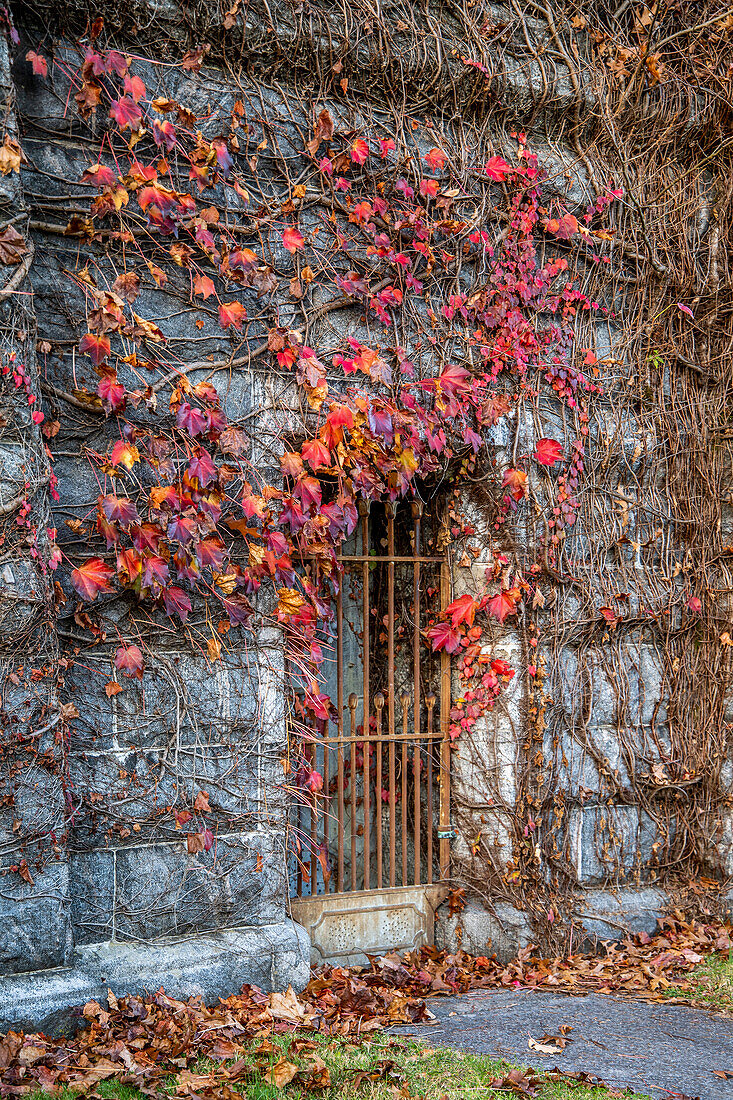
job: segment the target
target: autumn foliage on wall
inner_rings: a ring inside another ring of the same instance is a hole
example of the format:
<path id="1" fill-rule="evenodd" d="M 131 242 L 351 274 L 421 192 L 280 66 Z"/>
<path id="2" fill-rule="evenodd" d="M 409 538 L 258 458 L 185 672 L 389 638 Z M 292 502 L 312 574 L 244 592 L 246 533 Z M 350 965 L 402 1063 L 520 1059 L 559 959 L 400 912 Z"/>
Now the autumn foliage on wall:
<path id="1" fill-rule="evenodd" d="M 493 489 L 496 536 L 527 504 L 531 483 L 547 503 L 547 536 L 536 561 L 497 556 L 482 593 L 454 600 L 426 631 L 425 644 L 456 657 L 465 703 L 452 713 L 452 738 L 489 708 L 516 670 L 488 653 L 483 639 L 488 623 L 509 624 L 536 597 L 538 578 L 553 565 L 577 514 L 590 400 L 597 389 L 594 353 L 575 344 L 577 318 L 603 308 L 580 292 L 568 265 L 577 242 L 597 265 L 604 263 L 604 213 L 620 192 L 611 181 L 594 204 L 574 214 L 543 192 L 544 171 L 522 133 L 513 134 L 514 153 L 496 154 L 458 171 L 450 141 L 430 124 L 412 121 L 404 133 L 355 128 L 318 103 L 297 147 L 289 140 L 287 182 L 264 176 L 258 159 L 274 138 L 240 98 L 233 101 L 225 129 L 213 131 L 182 102 L 159 91 L 157 66 L 105 47 L 101 18 L 78 49 L 46 57 L 41 46 L 26 55 L 36 77 L 69 89 L 69 112 L 77 112 L 99 144 L 80 181 L 95 192 L 86 215 L 72 214 L 65 233 L 79 244 L 79 265 L 68 275 L 86 296 L 87 310 L 77 349 L 95 382 L 77 389 L 74 400 L 114 422 L 118 436 L 108 452 L 90 455 L 99 489 L 97 513 L 88 519 L 91 553 L 69 564 L 74 590 L 86 605 L 121 590 L 185 625 L 198 599 L 210 608 L 209 658 L 216 661 L 229 630 L 250 630 L 263 618 L 281 624 L 307 712 L 320 719 L 329 712 L 318 678 L 323 657 L 318 634 L 340 582 L 337 548 L 356 528 L 359 501 L 398 500 L 447 475 L 453 483 L 484 469 Z M 231 419 L 216 376 L 254 368 L 282 382 L 284 426 L 266 454 L 243 420 Z M 146 288 L 174 290 L 201 329 L 215 325 L 230 341 L 231 353 L 222 362 L 196 361 L 173 350 L 163 326 L 139 313 Z M 568 438 L 540 438 L 532 454 L 497 449 L 502 423 L 512 423 L 543 387 L 567 409 Z M 310 343 L 318 321 L 337 310 L 359 319 L 336 349 Z M 120 636 L 114 663 L 123 675 L 141 676 L 146 658 L 138 639 Z M 181 76 L 199 71 L 205 57 L 202 49 L 181 59 Z M 96 260 L 102 250 L 117 275 Z"/>

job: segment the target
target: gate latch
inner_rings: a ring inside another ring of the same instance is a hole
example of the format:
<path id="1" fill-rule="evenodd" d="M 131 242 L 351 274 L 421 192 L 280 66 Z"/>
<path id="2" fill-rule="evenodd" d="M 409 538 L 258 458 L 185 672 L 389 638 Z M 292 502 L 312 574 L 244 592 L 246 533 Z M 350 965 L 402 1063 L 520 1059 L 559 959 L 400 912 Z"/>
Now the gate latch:
<path id="1" fill-rule="evenodd" d="M 437 829 L 437 835 L 440 840 L 444 839 L 453 840 L 457 838 L 457 829 L 452 826 L 450 828 Z"/>

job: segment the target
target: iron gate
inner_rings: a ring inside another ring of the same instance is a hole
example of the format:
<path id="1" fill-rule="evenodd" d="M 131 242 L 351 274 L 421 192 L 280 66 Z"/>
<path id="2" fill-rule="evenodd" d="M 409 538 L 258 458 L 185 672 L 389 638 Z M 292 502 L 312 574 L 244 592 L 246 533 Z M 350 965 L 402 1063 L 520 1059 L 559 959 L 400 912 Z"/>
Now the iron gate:
<path id="1" fill-rule="evenodd" d="M 399 511 L 394 504 L 362 508 L 357 532 L 342 554 L 343 581 L 336 602 L 331 691 L 337 718 L 315 733 L 310 749 L 314 769 L 323 777 L 322 788 L 298 803 L 295 823 L 299 844 L 291 875 L 293 916 L 308 927 L 317 960 L 355 960 L 363 954 L 432 940 L 433 912 L 449 875 L 449 740 L 450 678 L 449 657 L 428 652 L 421 637 L 429 615 L 448 606 L 450 578 L 449 563 L 445 552 L 423 553 L 423 508 L 417 501 Z"/>

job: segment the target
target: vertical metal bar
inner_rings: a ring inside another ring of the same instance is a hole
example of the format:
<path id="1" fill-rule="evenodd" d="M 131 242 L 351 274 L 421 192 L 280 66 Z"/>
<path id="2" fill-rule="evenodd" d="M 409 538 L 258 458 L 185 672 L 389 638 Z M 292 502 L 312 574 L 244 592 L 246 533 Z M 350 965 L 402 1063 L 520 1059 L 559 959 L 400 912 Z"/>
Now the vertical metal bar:
<path id="1" fill-rule="evenodd" d="M 363 621 L 362 636 L 363 693 L 364 779 L 364 889 L 369 891 L 371 874 L 370 785 L 370 702 L 370 595 L 369 591 L 370 577 L 369 563 L 365 561 L 362 565 L 362 617 Z M 361 520 L 362 556 L 369 556 L 370 545 L 368 504 L 364 501 L 359 501 Z M 381 805 L 378 796 L 376 803 L 378 813 Z"/>
<path id="2" fill-rule="evenodd" d="M 331 846 L 330 842 L 331 832 L 332 798 L 330 792 L 331 768 L 331 755 L 330 720 L 328 720 L 324 730 L 324 834 L 325 860 L 330 862 Z M 341 589 L 345 577 L 342 572 L 336 603 L 337 619 L 336 654 L 337 664 L 337 733 L 339 737 L 342 729 L 343 685 L 343 613 Z M 328 893 L 331 887 L 330 882 L 326 885 L 324 876 L 324 892 Z"/>
<path id="3" fill-rule="evenodd" d="M 357 777 L 356 758 L 356 710 L 358 699 L 355 693 L 350 693 L 348 701 L 350 716 L 350 779 L 351 791 L 350 802 L 351 824 L 351 891 L 357 891 L 356 845 L 357 836 L 356 807 L 357 803 L 356 794 Z"/>
<path id="4" fill-rule="evenodd" d="M 337 743 L 337 891 L 342 893 L 344 886 L 344 770 L 343 747 L 343 712 L 340 710 L 338 723 L 339 735 Z"/>
<path id="5" fill-rule="evenodd" d="M 374 698 L 376 714 L 376 785 L 375 796 L 376 806 L 375 810 L 376 822 L 376 867 L 377 889 L 382 889 L 383 867 L 382 836 L 382 714 L 385 700 L 382 693 L 378 692 Z"/>
<path id="6" fill-rule="evenodd" d="M 414 524 L 413 541 L 413 553 L 416 559 L 413 565 L 413 588 L 414 592 L 413 615 L 413 723 L 415 740 L 413 769 L 414 795 L 414 884 L 419 885 L 421 881 L 421 801 L 420 778 L 421 747 L 420 736 L 421 723 L 420 690 L 420 646 L 421 642 L 420 627 L 421 603 L 420 587 L 421 575 L 420 563 L 418 559 L 421 551 L 421 524 L 422 504 L 418 501 L 413 501 L 411 506 Z"/>
<path id="7" fill-rule="evenodd" d="M 317 876 L 318 862 L 317 858 L 318 844 L 318 793 L 313 790 L 310 807 L 311 818 L 310 837 L 310 876 L 311 880 L 310 889 L 311 896 L 315 897 L 317 893 Z M 312 753 L 311 765 L 312 769 L 317 769 L 317 750 L 318 742 L 314 733 L 312 742 L 311 755 Z"/>
<path id="8" fill-rule="evenodd" d="M 323 767 L 323 811 L 324 815 L 323 824 L 324 866 L 327 866 L 330 858 L 330 824 L 331 810 L 330 787 L 330 749 L 329 720 L 327 720 L 324 728 L 323 747 L 324 758 Z M 324 893 L 328 893 L 330 889 L 330 881 L 326 883 L 326 876 L 324 870 Z"/>
<path id="9" fill-rule="evenodd" d="M 388 620 L 387 624 L 388 696 L 389 778 L 390 851 L 390 887 L 394 887 L 396 880 L 396 824 L 395 725 L 395 671 L 394 648 L 395 618 L 395 565 L 394 561 L 395 551 L 395 504 L 389 501 L 385 506 L 387 518 L 388 564 Z"/>
<path id="10" fill-rule="evenodd" d="M 402 842 L 402 875 L 401 886 L 408 886 L 408 816 L 407 812 L 408 790 L 407 782 L 408 762 L 408 715 L 410 700 L 408 692 L 402 692 L 400 699 L 402 710 L 402 733 L 403 737 L 402 746 L 401 773 L 401 820 Z"/>
<path id="11" fill-rule="evenodd" d="M 441 732 L 440 797 L 440 810 L 439 815 L 441 835 L 439 843 L 439 858 L 441 879 L 448 880 L 450 868 L 450 841 L 447 836 L 450 824 L 450 753 L 449 730 L 450 696 L 451 687 L 450 680 L 450 659 L 446 651 L 441 651 L 441 686 L 440 709 Z M 449 564 L 447 559 L 441 563 L 441 611 L 448 606 L 450 595 L 450 579 Z"/>
<path id="12" fill-rule="evenodd" d="M 427 746 L 428 750 L 427 765 L 426 832 L 427 883 L 431 884 L 433 880 L 433 750 L 434 746 L 433 739 L 434 708 L 436 703 L 436 695 L 431 692 L 426 696 L 427 716 Z"/>
<path id="13" fill-rule="evenodd" d="M 370 889 L 370 879 L 371 875 L 370 862 L 370 847 L 371 843 L 370 826 L 371 801 L 370 796 L 370 754 L 371 742 L 368 737 L 369 732 L 366 726 L 363 744 L 363 810 L 364 818 L 363 833 L 364 855 L 363 887 L 365 891 Z"/>

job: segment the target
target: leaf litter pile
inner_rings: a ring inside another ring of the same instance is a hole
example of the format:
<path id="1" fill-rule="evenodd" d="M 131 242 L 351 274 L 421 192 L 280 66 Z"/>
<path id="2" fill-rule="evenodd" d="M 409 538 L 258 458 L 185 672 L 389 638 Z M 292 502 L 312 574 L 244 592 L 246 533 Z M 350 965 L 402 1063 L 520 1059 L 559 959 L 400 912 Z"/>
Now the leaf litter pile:
<path id="1" fill-rule="evenodd" d="M 670 987 L 680 988 L 679 1000 L 687 1000 L 684 976 L 711 953 L 733 950 L 733 926 L 686 920 L 678 913 L 660 921 L 657 934 L 631 936 L 617 944 L 607 944 L 603 956 L 574 955 L 564 959 L 542 959 L 527 948 L 504 968 L 491 958 L 441 952 L 428 947 L 404 956 L 393 954 L 371 959 L 369 968 L 323 967 L 315 971 L 305 991 L 265 994 L 255 987 L 243 986 L 241 992 L 208 1008 L 198 996 L 182 1002 L 160 991 L 151 997 L 115 996 L 111 991 L 104 1006 L 92 1000 L 80 1010 L 80 1029 L 72 1039 L 10 1031 L 0 1039 L 0 1097 L 12 1097 L 71 1088 L 92 1096 L 97 1083 L 111 1077 L 149 1096 L 161 1096 L 164 1085 L 176 1095 L 207 1100 L 235 1100 L 237 1084 L 259 1072 L 261 1081 L 281 1088 L 293 1081 L 308 1093 L 329 1087 L 329 1072 L 308 1034 L 339 1036 L 355 1041 L 389 1025 L 427 1022 L 433 1019 L 426 1002 L 432 996 L 458 994 L 478 989 L 545 988 L 570 994 L 605 993 L 659 1001 Z M 492 1085 L 526 1096 L 535 1095 L 540 1077 L 529 1071 L 512 1071 Z M 270 1038 L 290 1033 L 294 1036 L 288 1052 L 302 1057 L 299 1067 L 283 1056 Z M 556 1071 L 568 1085 L 589 1083 L 589 1075 Z M 354 1074 L 353 1088 L 360 1084 L 373 1074 Z M 390 1065 L 380 1063 L 379 1074 L 389 1073 Z M 535 1047 L 542 1054 L 542 1040 Z"/>

